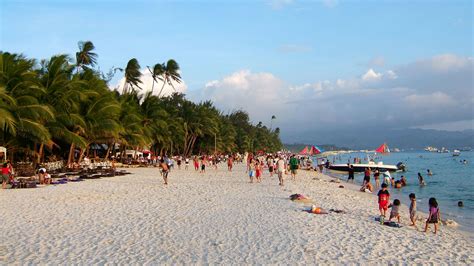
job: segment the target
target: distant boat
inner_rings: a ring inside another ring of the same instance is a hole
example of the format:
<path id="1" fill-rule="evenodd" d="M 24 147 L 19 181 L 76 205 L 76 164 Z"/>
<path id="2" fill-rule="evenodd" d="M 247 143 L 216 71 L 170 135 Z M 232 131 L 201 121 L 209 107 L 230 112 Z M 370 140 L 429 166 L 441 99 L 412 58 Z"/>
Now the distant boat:
<path id="1" fill-rule="evenodd" d="M 460 156 L 461 152 L 460 154 L 460 151 L 455 149 L 452 154 L 452 156 Z"/>
<path id="2" fill-rule="evenodd" d="M 430 146 L 427 147 L 426 146 L 424 150 L 430 152 L 438 152 L 438 149 L 434 147 Z"/>
<path id="3" fill-rule="evenodd" d="M 394 147 L 393 152 L 400 152 L 400 149 L 396 148 L 395 149 Z"/>

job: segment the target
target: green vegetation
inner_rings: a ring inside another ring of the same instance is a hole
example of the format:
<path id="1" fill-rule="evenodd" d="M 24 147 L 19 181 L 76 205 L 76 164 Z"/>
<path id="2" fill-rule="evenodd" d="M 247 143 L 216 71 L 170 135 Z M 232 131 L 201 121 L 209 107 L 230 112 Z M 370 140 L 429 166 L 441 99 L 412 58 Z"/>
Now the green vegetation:
<path id="1" fill-rule="evenodd" d="M 64 159 L 69 163 L 82 160 L 97 144 L 106 144 L 109 150 L 105 156 L 110 156 L 111 147 L 120 147 L 120 150 L 150 148 L 156 154 L 179 154 L 187 156 L 202 153 L 211 154 L 215 152 L 225 153 L 263 150 L 270 152 L 278 151 L 282 147 L 279 137 L 279 128 L 270 129 L 260 123 L 252 125 L 246 112 L 241 110 L 228 114 L 223 114 L 209 101 L 194 103 L 186 99 L 183 94 L 175 93 L 167 97 L 161 97 L 147 93 L 142 93 L 143 87 L 139 62 L 134 58 L 130 60 L 124 69 L 113 69 L 108 75 L 96 70 L 98 56 L 91 41 L 79 42 L 79 49 L 74 60 L 66 55 L 56 55 L 47 60 L 39 61 L 27 58 L 22 55 L 0 52 L 0 146 L 6 146 L 11 160 L 31 160 L 40 163 L 53 156 Z M 180 83 L 181 79 L 178 63 L 172 59 L 148 69 L 153 77 L 153 87 L 157 84 L 162 85 L 158 95 L 161 95 L 165 84 Z M 124 71 L 126 84 L 122 94 L 109 89 L 108 83 L 116 70 Z"/>

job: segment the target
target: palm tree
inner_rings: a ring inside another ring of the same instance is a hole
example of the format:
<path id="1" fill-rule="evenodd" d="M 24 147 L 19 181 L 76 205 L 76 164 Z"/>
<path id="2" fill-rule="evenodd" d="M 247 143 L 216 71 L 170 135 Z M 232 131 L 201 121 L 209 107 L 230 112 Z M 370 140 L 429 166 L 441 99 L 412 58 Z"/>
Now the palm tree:
<path id="1" fill-rule="evenodd" d="M 276 118 L 275 114 L 274 116 L 273 114 L 271 118 L 271 121 L 270 132 L 272 129 L 273 120 L 277 119 Z"/>
<path id="2" fill-rule="evenodd" d="M 151 94 L 153 93 L 154 87 L 154 83 L 157 82 L 158 84 L 158 80 L 164 80 L 160 77 L 162 76 L 164 71 L 163 66 L 162 64 L 155 64 L 152 71 L 147 65 L 147 67 L 149 71 L 152 76 L 153 81 L 152 82 Z"/>
<path id="3" fill-rule="evenodd" d="M 128 92 L 128 87 L 130 87 L 134 92 L 134 87 L 138 87 L 141 91 L 142 88 L 138 85 L 142 83 L 141 78 L 142 74 L 140 70 L 140 66 L 137 59 L 133 58 L 129 60 L 125 69 L 125 83 L 123 92 L 124 94 Z"/>
<path id="4" fill-rule="evenodd" d="M 181 77 L 179 71 L 180 69 L 178 64 L 175 60 L 171 59 L 166 63 L 167 64 L 163 63 L 160 68 L 160 70 L 163 82 L 163 85 L 158 95 L 159 98 L 166 84 L 170 85 L 175 91 L 176 91 L 173 84 L 171 83 L 174 81 L 178 83 L 181 83 Z"/>
<path id="5" fill-rule="evenodd" d="M 82 41 L 78 43 L 79 50 L 76 54 L 76 63 L 77 73 L 79 72 L 79 68 L 83 69 L 87 66 L 91 66 L 92 67 L 96 65 L 98 56 L 96 53 L 92 52 L 95 48 L 95 47 L 91 41 Z"/>

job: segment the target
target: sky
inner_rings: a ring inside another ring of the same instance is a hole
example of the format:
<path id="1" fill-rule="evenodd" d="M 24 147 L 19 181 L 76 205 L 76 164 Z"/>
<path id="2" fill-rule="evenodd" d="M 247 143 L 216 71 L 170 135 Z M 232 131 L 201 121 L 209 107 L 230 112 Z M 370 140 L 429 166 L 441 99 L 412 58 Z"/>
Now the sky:
<path id="1" fill-rule="evenodd" d="M 324 128 L 325 132 L 333 130 L 365 128 L 416 128 L 450 130 L 474 129 L 473 6 L 472 1 L 339 1 L 335 0 L 313 1 L 284 0 L 264 1 L 235 0 L 147 1 L 110 1 L 106 0 L 58 1 L 14 1 L 0 0 L 0 50 L 24 54 L 39 59 L 62 53 L 73 55 L 77 50 L 78 41 L 90 40 L 95 44 L 101 70 L 106 71 L 112 67 L 124 67 L 129 59 L 137 58 L 146 74 L 145 67 L 173 58 L 180 64 L 183 83 L 175 88 L 197 102 L 209 99 L 225 112 L 241 109 L 248 111 L 252 121 L 270 124 L 271 115 L 277 116 L 273 126 L 280 126 L 284 142 L 297 134 L 310 134 Z M 110 87 L 120 86 L 122 76 L 118 73 Z M 144 75 L 144 84 L 150 84 L 149 75 Z M 167 94 L 172 92 L 172 88 L 165 88 Z"/>

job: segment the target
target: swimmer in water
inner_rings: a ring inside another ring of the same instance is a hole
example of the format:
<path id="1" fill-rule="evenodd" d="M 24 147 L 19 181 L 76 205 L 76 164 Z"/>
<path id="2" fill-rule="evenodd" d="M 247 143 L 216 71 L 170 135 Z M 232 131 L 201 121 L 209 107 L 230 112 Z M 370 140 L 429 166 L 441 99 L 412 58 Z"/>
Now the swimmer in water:
<path id="1" fill-rule="evenodd" d="M 427 169 L 427 174 L 428 176 L 432 176 L 433 175 L 431 171 L 429 170 L 431 169 Z"/>
<path id="2" fill-rule="evenodd" d="M 424 186 L 425 184 L 424 179 L 421 174 L 422 173 L 418 173 L 418 177 L 419 183 L 420 186 Z"/>

